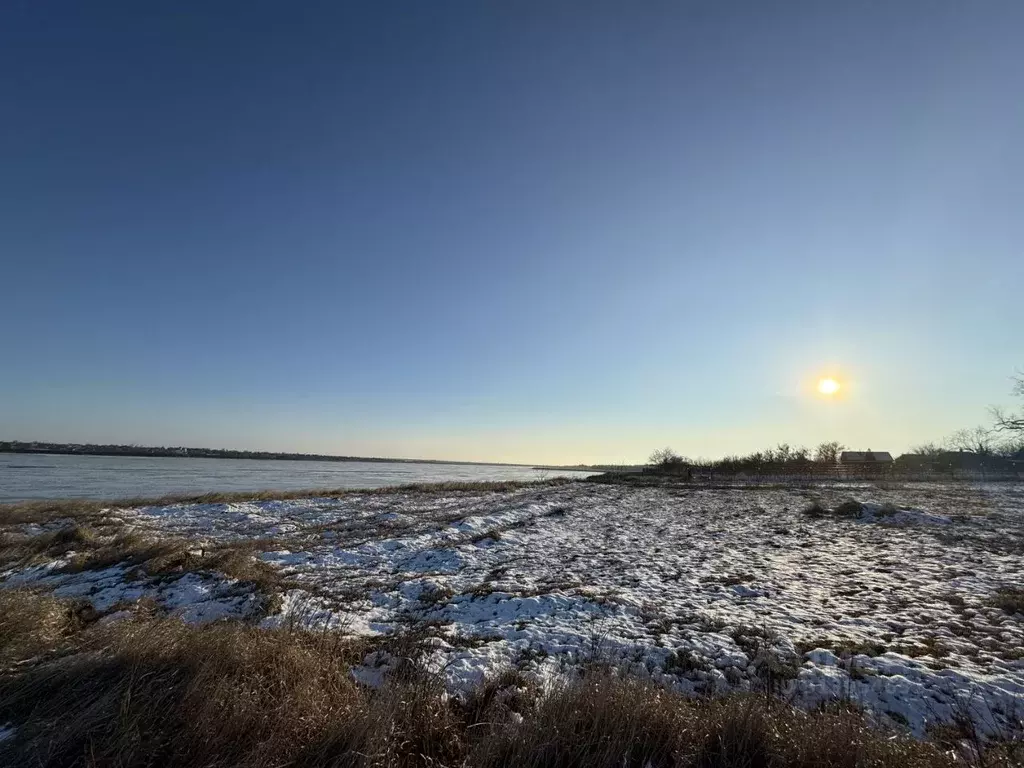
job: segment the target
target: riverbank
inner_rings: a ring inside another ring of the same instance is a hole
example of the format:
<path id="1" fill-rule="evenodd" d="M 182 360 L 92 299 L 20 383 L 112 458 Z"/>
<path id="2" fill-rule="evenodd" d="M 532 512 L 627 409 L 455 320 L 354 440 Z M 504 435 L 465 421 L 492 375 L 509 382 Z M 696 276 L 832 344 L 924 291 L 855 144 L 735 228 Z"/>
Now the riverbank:
<path id="1" fill-rule="evenodd" d="M 979 488 L 931 484 L 804 488 L 656 488 L 560 481 L 502 487 L 448 487 L 341 493 L 333 497 L 172 501 L 139 507 L 26 508 L 5 518 L 0 591 L 27 590 L 87 608 L 85 627 L 176 617 L 200 627 L 224 622 L 273 632 L 309 631 L 357 644 L 346 675 L 359 687 L 377 691 L 414 669 L 463 702 L 514 671 L 515 689 L 557 690 L 601 669 L 673 696 L 779 696 L 803 710 L 855 704 L 874 726 L 936 741 L 968 723 L 982 738 L 998 740 L 1016 732 L 1024 705 L 1024 648 L 1023 486 Z"/>

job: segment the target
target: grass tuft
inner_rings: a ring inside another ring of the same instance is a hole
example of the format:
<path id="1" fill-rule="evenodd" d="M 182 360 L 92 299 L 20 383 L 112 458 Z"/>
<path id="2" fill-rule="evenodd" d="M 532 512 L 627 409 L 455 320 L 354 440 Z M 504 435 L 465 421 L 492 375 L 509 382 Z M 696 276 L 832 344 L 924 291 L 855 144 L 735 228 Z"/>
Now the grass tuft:
<path id="1" fill-rule="evenodd" d="M 856 517 L 860 515 L 863 510 L 862 504 L 852 499 L 848 499 L 831 509 L 827 508 L 818 500 L 813 501 L 810 505 L 803 509 L 802 513 L 807 516 L 816 519 L 828 516 L 849 517 Z"/>
<path id="2" fill-rule="evenodd" d="M 833 514 L 846 517 L 857 517 L 863 512 L 863 504 L 852 499 L 847 499 L 841 503 L 832 510 Z"/>
<path id="3" fill-rule="evenodd" d="M 58 648 L 66 639 L 84 626 L 88 617 L 84 615 L 83 606 L 71 601 L 63 600 L 25 588 L 0 589 L 0 666 L 45 654 Z"/>
<path id="4" fill-rule="evenodd" d="M 991 605 L 1004 611 L 1009 614 L 1024 614 L 1024 588 L 1012 587 L 1005 587 L 998 589 L 990 602 Z"/>

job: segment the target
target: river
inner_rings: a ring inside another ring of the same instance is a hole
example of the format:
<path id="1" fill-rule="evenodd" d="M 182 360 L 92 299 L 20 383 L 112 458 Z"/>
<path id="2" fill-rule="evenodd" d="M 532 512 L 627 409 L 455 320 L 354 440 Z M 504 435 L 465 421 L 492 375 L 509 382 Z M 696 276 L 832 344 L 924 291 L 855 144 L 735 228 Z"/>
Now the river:
<path id="1" fill-rule="evenodd" d="M 113 499 L 213 492 L 350 488 L 372 488 L 418 482 L 520 480 L 534 480 L 560 476 L 584 477 L 595 473 L 545 470 L 503 465 L 474 465 L 386 462 L 342 462 L 152 457 L 119 457 L 35 454 L 0 454 L 0 502 L 40 499 L 82 498 Z"/>

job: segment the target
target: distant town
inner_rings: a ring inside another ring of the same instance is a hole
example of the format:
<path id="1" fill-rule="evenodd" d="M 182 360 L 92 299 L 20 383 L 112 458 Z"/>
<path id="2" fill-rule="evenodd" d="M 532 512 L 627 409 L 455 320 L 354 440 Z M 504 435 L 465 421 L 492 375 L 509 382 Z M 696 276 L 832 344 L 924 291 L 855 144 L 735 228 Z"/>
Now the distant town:
<path id="1" fill-rule="evenodd" d="M 123 444 L 95 444 L 61 443 L 38 441 L 0 441 L 0 453 L 135 457 L 161 457 L 306 461 L 347 462 L 406 463 L 420 464 L 530 467 L 539 469 L 592 471 L 624 470 L 628 467 L 618 465 L 596 466 L 581 465 L 565 466 L 543 466 L 497 462 L 348 456 L 320 454 L 181 447 L 127 445 Z"/>
<path id="2" fill-rule="evenodd" d="M 491 462 L 472 462 L 468 461 L 345 456 L 334 455 L 183 447 L 149 446 L 114 444 L 91 444 L 9 441 L 0 441 L 0 453 L 76 455 L 109 456 L 205 458 L 271 460 L 354 462 L 368 462 L 450 464 L 494 464 Z"/>

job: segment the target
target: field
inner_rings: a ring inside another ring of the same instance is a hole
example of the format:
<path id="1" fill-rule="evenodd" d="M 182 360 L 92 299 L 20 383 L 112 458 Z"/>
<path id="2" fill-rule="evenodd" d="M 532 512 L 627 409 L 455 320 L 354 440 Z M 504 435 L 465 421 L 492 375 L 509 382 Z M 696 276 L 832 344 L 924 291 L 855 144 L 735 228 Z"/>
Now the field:
<path id="1" fill-rule="evenodd" d="M 596 673 L 707 702 L 731 693 L 776 697 L 807 711 L 838 705 L 863 712 L 872 725 L 918 739 L 965 743 L 1005 742 L 1019 736 L 1024 709 L 1024 491 L 1021 485 L 855 484 L 814 487 L 644 487 L 578 482 L 342 494 L 330 497 L 160 504 L 131 508 L 86 506 L 69 515 L 59 506 L 10 507 L 0 513 L 0 594 L 53 598 L 75 608 L 78 631 L 95 634 L 173 616 L 195 625 L 241 624 L 276 637 L 286 633 L 348 639 L 348 677 L 361 689 L 378 690 L 413 665 L 461 702 L 507 675 L 539 697 Z M 73 632 L 65 627 L 27 652 L 6 651 L 22 670 L 28 655 L 44 666 Z M 0 705 L 0 742 L 18 739 L 20 711 Z"/>

